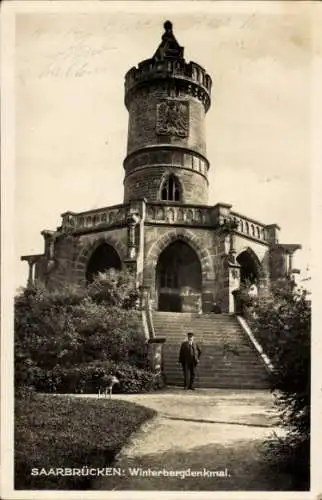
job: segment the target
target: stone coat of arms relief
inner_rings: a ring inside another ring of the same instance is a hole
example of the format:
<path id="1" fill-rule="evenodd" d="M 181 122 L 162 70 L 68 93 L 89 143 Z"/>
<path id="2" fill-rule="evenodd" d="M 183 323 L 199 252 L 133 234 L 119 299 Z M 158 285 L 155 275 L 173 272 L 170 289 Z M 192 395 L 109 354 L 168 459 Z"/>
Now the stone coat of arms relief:
<path id="1" fill-rule="evenodd" d="M 160 135 L 169 135 L 181 137 L 187 137 L 189 132 L 189 103 L 185 101 L 173 100 L 168 99 L 157 104 L 157 109 L 156 132 Z"/>

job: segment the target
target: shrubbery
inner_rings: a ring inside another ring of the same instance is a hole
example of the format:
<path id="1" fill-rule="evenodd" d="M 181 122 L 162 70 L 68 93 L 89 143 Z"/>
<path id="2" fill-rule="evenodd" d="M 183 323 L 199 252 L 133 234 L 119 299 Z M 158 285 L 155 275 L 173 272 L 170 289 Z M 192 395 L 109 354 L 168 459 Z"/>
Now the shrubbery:
<path id="1" fill-rule="evenodd" d="M 113 387 L 113 393 L 134 393 L 151 391 L 162 387 L 163 383 L 159 376 L 146 369 L 141 369 L 131 364 L 122 362 L 118 363 L 111 361 L 93 361 L 93 362 L 75 365 L 67 368 L 57 365 L 50 370 L 37 370 L 37 378 L 33 380 L 33 385 L 36 390 L 41 392 L 68 393 L 87 393 L 89 394 L 97 392 L 101 382 L 106 375 L 115 375 L 120 382 Z"/>
<path id="2" fill-rule="evenodd" d="M 284 466 L 293 472 L 296 482 L 295 486 L 299 489 L 307 489 L 309 485 L 310 424 L 310 354 L 311 306 L 306 292 L 297 288 L 291 280 L 282 280 L 274 286 L 271 294 L 264 299 L 259 300 L 256 306 L 252 307 L 252 327 L 256 337 L 271 360 L 274 366 L 274 372 L 272 378 L 272 387 L 282 420 L 287 432 L 286 439 L 270 443 L 272 457 L 278 458 L 278 468 Z"/>
<path id="3" fill-rule="evenodd" d="M 27 288 L 15 298 L 15 377 L 16 387 L 29 386 L 43 392 L 96 392 L 100 377 L 105 373 L 116 375 L 121 382 L 115 390 L 121 392 L 136 392 L 149 390 L 157 386 L 154 376 L 147 367 L 147 346 L 139 313 L 135 308 L 138 298 L 137 290 L 130 276 L 125 273 L 112 270 L 99 276 L 88 287 L 62 286 L 59 290 L 50 291 L 42 287 Z"/>

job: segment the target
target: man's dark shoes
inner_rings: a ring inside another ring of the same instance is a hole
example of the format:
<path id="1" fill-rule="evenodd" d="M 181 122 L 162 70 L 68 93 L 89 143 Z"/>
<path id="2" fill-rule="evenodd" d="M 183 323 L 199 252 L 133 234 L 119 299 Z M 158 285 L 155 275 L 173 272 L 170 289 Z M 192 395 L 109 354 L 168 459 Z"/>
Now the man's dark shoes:
<path id="1" fill-rule="evenodd" d="M 190 387 L 187 388 L 190 390 L 195 390 L 195 388 L 190 386 Z"/>

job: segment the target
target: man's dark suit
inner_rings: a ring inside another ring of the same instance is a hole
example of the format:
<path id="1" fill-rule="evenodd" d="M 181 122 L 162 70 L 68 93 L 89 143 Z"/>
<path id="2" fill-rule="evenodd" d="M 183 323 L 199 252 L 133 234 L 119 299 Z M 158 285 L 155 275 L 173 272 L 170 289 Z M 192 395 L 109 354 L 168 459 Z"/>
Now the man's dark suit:
<path id="1" fill-rule="evenodd" d="M 182 366 L 183 371 L 184 375 L 184 388 L 192 388 L 195 376 L 195 368 L 198 363 L 201 354 L 201 350 L 198 345 L 193 341 L 191 345 L 188 339 L 181 344 L 179 356 L 179 362 Z"/>

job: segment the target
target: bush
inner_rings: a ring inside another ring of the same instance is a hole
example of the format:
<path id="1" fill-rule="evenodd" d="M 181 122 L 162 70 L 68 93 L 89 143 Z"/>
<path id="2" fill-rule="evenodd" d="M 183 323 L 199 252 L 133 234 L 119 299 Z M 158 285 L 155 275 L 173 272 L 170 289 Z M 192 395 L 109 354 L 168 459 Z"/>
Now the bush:
<path id="1" fill-rule="evenodd" d="M 122 309 L 131 309 L 135 308 L 139 297 L 135 280 L 131 274 L 126 271 L 117 271 L 114 269 L 110 269 L 105 272 L 99 273 L 95 280 L 88 286 L 88 295 L 97 303 L 103 303 L 118 307 Z"/>
<path id="2" fill-rule="evenodd" d="M 280 412 L 281 420 L 287 431 L 286 439 L 273 443 L 275 457 L 283 457 L 283 467 L 293 471 L 297 489 L 307 489 L 309 481 L 310 420 L 310 340 L 311 318 L 311 306 L 305 291 L 297 289 L 292 281 L 286 280 L 277 283 L 268 297 L 259 301 L 258 305 L 253 308 L 254 313 L 252 324 L 255 335 L 270 358 L 274 366 L 274 372 L 272 378 L 272 389 L 275 395 L 275 400 Z"/>
<path id="3" fill-rule="evenodd" d="M 163 386 L 163 381 L 157 376 L 149 370 L 140 369 L 127 363 L 116 363 L 112 361 L 93 361 L 95 362 L 78 365 L 67 368 L 63 368 L 58 365 L 51 370 L 44 370 L 39 373 L 39 378 L 34 381 L 34 386 L 37 391 L 46 392 L 69 393 L 86 393 L 90 394 L 97 393 L 100 382 L 108 375 L 114 375 L 119 379 L 119 384 L 115 385 L 113 389 L 113 393 L 133 393 L 146 392 L 156 390 Z"/>
<path id="4" fill-rule="evenodd" d="M 144 422 L 156 414 L 153 410 L 123 401 L 88 399 L 84 398 L 78 399 L 65 396 L 52 396 L 32 393 L 16 400 L 15 413 L 15 489 L 90 489 L 93 478 L 89 477 L 41 475 L 31 476 L 31 468 L 43 469 L 57 468 L 108 467 L 113 465 L 114 458 L 126 442 L 130 435 Z"/>
<path id="5" fill-rule="evenodd" d="M 134 307 L 137 297 L 135 286 L 128 278 L 126 273 L 110 272 L 101 275 L 86 288 L 65 285 L 58 290 L 50 291 L 42 287 L 35 287 L 24 290 L 15 300 L 15 377 L 16 387 L 23 385 L 39 387 L 44 387 L 53 392 L 66 383 L 62 379 L 64 371 L 76 366 L 97 361 L 108 361 L 116 363 L 127 363 L 133 365 L 138 369 L 146 369 L 147 347 L 140 315 Z M 118 300 L 123 308 L 116 305 Z"/>

